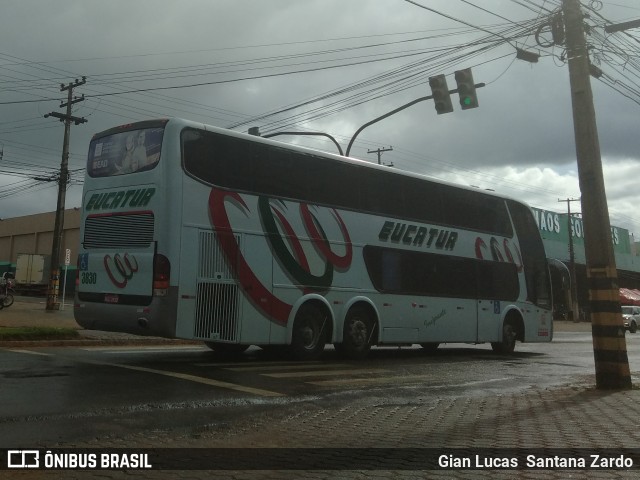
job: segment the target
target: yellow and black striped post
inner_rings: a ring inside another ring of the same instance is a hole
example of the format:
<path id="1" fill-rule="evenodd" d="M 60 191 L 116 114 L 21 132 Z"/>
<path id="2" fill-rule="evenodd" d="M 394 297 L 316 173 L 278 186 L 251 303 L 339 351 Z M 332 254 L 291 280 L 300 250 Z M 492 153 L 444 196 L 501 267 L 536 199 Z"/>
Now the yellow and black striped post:
<path id="1" fill-rule="evenodd" d="M 589 301 L 592 330 L 594 357 L 596 368 L 596 387 L 600 389 L 631 389 L 631 379 L 626 346 L 625 331 L 620 307 L 619 292 L 616 269 L 609 267 L 596 268 L 592 267 L 587 270 L 589 290 Z"/>
<path id="2" fill-rule="evenodd" d="M 605 188 L 593 97 L 590 81 L 590 63 L 583 23 L 584 18 L 579 0 L 562 0 L 563 17 L 565 22 L 566 44 L 572 100 L 573 117 L 584 229 L 585 253 L 590 294 L 589 305 L 593 340 L 596 380 L 596 387 L 600 389 L 631 389 L 631 381 L 619 297 L 617 274 Z"/>

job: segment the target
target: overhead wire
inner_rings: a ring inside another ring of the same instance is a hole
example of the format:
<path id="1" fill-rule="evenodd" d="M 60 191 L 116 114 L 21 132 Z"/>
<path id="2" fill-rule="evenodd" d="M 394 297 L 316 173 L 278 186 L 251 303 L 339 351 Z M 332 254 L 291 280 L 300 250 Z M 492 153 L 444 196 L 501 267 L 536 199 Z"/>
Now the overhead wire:
<path id="1" fill-rule="evenodd" d="M 465 58 L 465 54 L 461 54 L 457 57 L 450 57 L 452 53 L 461 52 L 464 48 L 468 48 L 486 43 L 492 48 L 504 42 L 498 41 L 491 35 L 465 45 L 456 45 L 444 50 L 437 55 L 424 60 L 419 60 L 413 63 L 403 65 L 394 70 L 388 71 L 381 75 L 375 76 L 342 89 L 334 90 L 297 104 L 290 105 L 282 109 L 265 113 L 228 126 L 228 128 L 235 128 L 255 122 L 309 105 L 313 103 L 324 101 L 333 96 L 337 96 L 348 92 L 353 89 L 358 89 L 391 79 L 395 79 L 376 88 L 379 90 L 389 89 L 392 84 L 397 86 L 396 92 L 404 90 L 408 87 L 402 85 L 402 82 L 414 77 L 413 87 L 425 82 L 428 73 L 438 67 L 442 68 L 448 64 L 453 65 L 460 62 Z M 504 29 L 504 34 L 511 34 L 513 38 L 517 38 L 534 29 L 534 25 L 532 23 L 516 34 L 512 29 L 517 27 L 511 26 L 509 30 Z M 469 58 L 482 52 L 483 47 L 466 55 Z M 431 70 L 426 67 L 432 61 Z M 419 70 L 421 76 L 416 76 L 415 72 Z M 438 59 L 442 60 L 440 64 L 434 62 Z M 376 96 L 371 99 L 381 98 Z M 354 105 L 362 104 L 358 102 Z M 376 87 L 371 88 L 375 91 Z M 399 75 L 403 77 L 398 79 Z"/>

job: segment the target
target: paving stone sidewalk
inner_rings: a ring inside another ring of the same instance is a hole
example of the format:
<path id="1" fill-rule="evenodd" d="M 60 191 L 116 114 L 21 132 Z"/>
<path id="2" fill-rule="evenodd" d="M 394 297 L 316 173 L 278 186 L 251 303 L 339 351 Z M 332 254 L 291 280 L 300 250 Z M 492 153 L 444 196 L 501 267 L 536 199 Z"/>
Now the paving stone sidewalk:
<path id="1" fill-rule="evenodd" d="M 640 440 L 640 390 L 607 392 L 596 390 L 589 386 L 593 379 L 585 376 L 573 385 L 548 389 L 531 389 L 525 392 L 486 396 L 416 398 L 410 401 L 385 398 L 373 398 L 328 406 L 310 402 L 250 416 L 234 424 L 204 422 L 202 427 L 186 431 L 140 433 L 124 437 L 101 438 L 79 445 L 61 445 L 55 447 L 90 448 L 187 448 L 196 462 L 200 451 L 205 456 L 207 448 L 252 449 L 277 448 L 290 457 L 292 469 L 270 470 L 230 470 L 136 471 L 65 472 L 65 479 L 103 478 L 108 479 L 152 478 L 157 479 L 356 479 L 507 478 L 544 479 L 585 478 L 639 478 L 638 466 L 633 470 L 507 470 L 497 469 L 451 470 L 408 470 L 390 458 L 371 458 L 377 468 L 351 469 L 347 463 L 344 470 L 302 470 L 305 458 L 296 458 L 297 448 L 329 448 L 340 451 L 357 448 L 359 452 L 384 448 L 400 450 L 432 448 L 445 455 L 464 449 L 471 454 L 489 449 L 533 449 L 548 448 L 600 450 L 635 447 Z M 57 479 L 55 472 L 22 472 L 15 479 Z"/>

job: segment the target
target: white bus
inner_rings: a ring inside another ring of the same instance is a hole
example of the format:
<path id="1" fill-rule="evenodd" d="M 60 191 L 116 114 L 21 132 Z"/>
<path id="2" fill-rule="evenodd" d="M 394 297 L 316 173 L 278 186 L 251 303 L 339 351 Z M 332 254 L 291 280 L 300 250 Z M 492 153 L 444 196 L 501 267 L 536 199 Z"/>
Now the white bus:
<path id="1" fill-rule="evenodd" d="M 285 345 L 299 359 L 317 358 L 329 342 L 347 358 L 363 358 L 372 346 L 419 344 L 430 350 L 445 342 L 490 343 L 495 351 L 512 353 L 516 342 L 549 342 L 553 334 L 549 272 L 541 237 L 530 209 L 524 203 L 485 191 L 448 184 L 419 175 L 179 119 L 140 122 L 117 127 L 95 135 L 90 144 L 84 188 L 75 318 L 83 328 L 204 341 L 213 351 L 240 352 L 253 344 L 265 348 Z"/>

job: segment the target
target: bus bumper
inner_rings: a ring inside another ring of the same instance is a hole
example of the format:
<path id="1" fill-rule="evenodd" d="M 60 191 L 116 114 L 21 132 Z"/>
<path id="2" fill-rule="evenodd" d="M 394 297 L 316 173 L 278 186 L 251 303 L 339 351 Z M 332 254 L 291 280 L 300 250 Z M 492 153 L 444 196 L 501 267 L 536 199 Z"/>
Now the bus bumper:
<path id="1" fill-rule="evenodd" d="M 148 305 L 125 305 L 83 300 L 76 292 L 74 306 L 74 316 L 77 323 L 85 329 L 128 333 L 143 336 L 155 336 L 169 338 L 176 338 L 177 286 L 169 289 L 168 294 L 164 296 L 152 297 Z"/>

